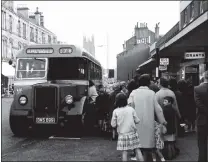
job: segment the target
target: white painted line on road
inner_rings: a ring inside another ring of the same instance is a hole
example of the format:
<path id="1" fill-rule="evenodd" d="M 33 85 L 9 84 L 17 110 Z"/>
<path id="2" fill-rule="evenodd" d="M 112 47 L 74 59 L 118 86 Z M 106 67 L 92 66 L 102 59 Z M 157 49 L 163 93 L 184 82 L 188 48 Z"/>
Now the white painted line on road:
<path id="1" fill-rule="evenodd" d="M 77 138 L 63 137 L 58 137 L 50 136 L 49 139 L 54 139 L 67 140 L 80 140 L 82 138 Z"/>

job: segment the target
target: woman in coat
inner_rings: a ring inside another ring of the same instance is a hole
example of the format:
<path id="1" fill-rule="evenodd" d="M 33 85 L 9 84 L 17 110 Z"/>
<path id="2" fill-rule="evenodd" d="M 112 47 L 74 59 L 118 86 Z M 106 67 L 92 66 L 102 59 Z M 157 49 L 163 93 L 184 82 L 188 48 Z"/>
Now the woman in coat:
<path id="1" fill-rule="evenodd" d="M 166 124 L 162 109 L 156 100 L 155 94 L 156 93 L 148 88 L 150 84 L 150 76 L 147 74 L 143 74 L 139 79 L 139 83 L 140 87 L 137 89 L 132 91 L 132 92 L 129 97 L 128 102 L 131 106 L 135 108 L 137 115 L 140 119 L 140 123 L 137 127 L 138 132 L 140 139 L 141 144 L 141 148 L 144 154 L 144 158 L 146 159 L 147 158 L 147 154 L 150 150 L 150 153 L 154 147 L 155 149 L 155 129 L 154 125 L 155 119 L 155 114 L 161 124 Z"/>

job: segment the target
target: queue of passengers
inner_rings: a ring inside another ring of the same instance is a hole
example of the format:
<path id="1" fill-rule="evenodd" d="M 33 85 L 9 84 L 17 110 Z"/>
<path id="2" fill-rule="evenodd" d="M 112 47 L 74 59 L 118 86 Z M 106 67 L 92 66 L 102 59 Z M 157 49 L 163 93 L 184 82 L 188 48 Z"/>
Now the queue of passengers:
<path id="1" fill-rule="evenodd" d="M 180 123 L 186 122 L 189 126 L 190 130 L 194 131 L 196 117 L 195 113 L 196 109 L 193 92 L 193 87 L 189 81 L 182 80 L 178 82 L 172 78 L 169 80 L 165 78 L 160 78 L 159 82 L 153 82 L 148 74 L 143 74 L 143 75 L 134 77 L 134 79 L 130 81 L 128 85 L 124 83 L 113 87 L 113 93 L 107 94 L 101 89 L 100 95 L 97 97 L 96 102 L 99 112 L 98 118 L 100 126 L 104 120 L 104 114 L 109 113 L 110 117 L 112 129 L 112 138 L 115 139 L 117 133 L 118 135 L 117 150 L 122 150 L 122 161 L 127 161 L 127 150 L 133 150 L 131 160 L 136 160 L 143 161 L 148 159 L 148 157 L 152 157 L 153 161 L 156 161 L 156 155 L 162 161 L 173 159 L 178 155 L 180 151 L 176 146 L 177 136 L 181 135 L 181 130 Z M 95 87 L 90 90 L 89 94 L 95 95 Z"/>

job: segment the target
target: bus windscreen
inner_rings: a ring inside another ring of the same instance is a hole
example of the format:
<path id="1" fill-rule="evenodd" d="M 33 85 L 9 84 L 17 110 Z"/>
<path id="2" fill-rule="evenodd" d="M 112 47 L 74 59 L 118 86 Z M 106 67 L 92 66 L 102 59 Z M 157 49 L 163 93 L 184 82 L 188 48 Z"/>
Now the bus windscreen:
<path id="1" fill-rule="evenodd" d="M 44 58 L 39 59 L 41 58 L 25 58 L 23 59 L 18 59 L 17 66 L 17 70 L 16 77 L 20 79 L 30 79 L 34 78 L 35 79 L 40 78 L 44 78 L 46 74 L 46 59 Z"/>

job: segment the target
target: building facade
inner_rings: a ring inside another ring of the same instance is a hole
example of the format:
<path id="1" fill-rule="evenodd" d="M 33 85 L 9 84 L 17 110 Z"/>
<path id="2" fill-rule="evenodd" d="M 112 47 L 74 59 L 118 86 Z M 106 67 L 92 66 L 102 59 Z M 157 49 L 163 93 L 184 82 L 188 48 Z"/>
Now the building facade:
<path id="1" fill-rule="evenodd" d="M 135 46 L 133 49 L 126 51 L 124 51 L 118 55 L 117 56 L 117 80 L 122 81 L 127 81 L 133 78 L 136 72 L 136 68 L 139 67 L 137 66 L 147 60 L 149 56 L 149 47 L 147 44 L 141 43 L 136 45 Z"/>
<path id="2" fill-rule="evenodd" d="M 156 77 L 164 76 L 169 77 L 174 77 L 178 80 L 183 79 L 190 81 L 194 85 L 198 85 L 202 77 L 205 70 L 208 70 L 208 29 L 208 1 L 197 1 L 193 0 L 191 1 L 180 1 L 180 18 L 179 22 L 175 25 L 160 39 L 156 42 L 155 49 L 151 49 L 151 59 L 140 65 L 143 68 L 149 68 L 155 71 L 156 74 L 160 74 Z M 159 60 L 169 60 L 168 63 L 164 65 L 164 62 Z M 156 71 L 155 69 L 160 69 L 160 71 Z M 154 64 L 151 62 L 155 62 Z"/>
<path id="3" fill-rule="evenodd" d="M 14 2 L 12 1 L 2 1 L 2 8 L 1 12 L 2 16 L 2 24 L 1 28 L 2 32 L 2 59 L 3 61 L 7 61 L 11 59 L 15 59 L 15 58 L 17 54 L 24 46 L 32 44 L 50 44 L 57 43 L 57 36 L 53 33 L 44 27 L 44 17 L 42 13 L 38 11 L 38 7 L 35 13 L 29 13 L 29 9 L 25 6 L 17 6 L 17 8 L 15 11 Z"/>
<path id="4" fill-rule="evenodd" d="M 84 36 L 83 39 L 83 48 L 85 49 L 94 56 L 95 56 L 95 48 L 94 35 L 92 35 L 91 39 L 89 39 Z"/>
<path id="5" fill-rule="evenodd" d="M 126 81 L 132 79 L 136 73 L 136 70 L 138 66 L 147 60 L 150 56 L 150 47 L 154 42 L 160 38 L 159 33 L 159 24 L 156 24 L 155 31 L 156 32 L 149 30 L 146 23 L 140 23 L 140 26 L 137 22 L 137 24 L 134 29 L 134 35 L 123 44 L 123 52 L 117 55 L 117 80 L 124 81 Z"/>
<path id="6" fill-rule="evenodd" d="M 195 29 L 194 27 L 191 31 L 190 29 L 190 34 L 188 34 L 184 37 L 186 41 L 183 42 L 184 47 L 185 49 L 183 54 L 180 60 L 180 69 L 178 73 L 178 78 L 183 79 L 190 80 L 194 85 L 198 85 L 200 83 L 200 79 L 203 77 L 203 73 L 208 69 L 208 18 L 208 2 L 207 0 L 203 1 L 197 1 L 193 0 L 191 1 L 181 1 L 180 4 L 180 13 L 179 30 L 187 30 L 191 28 L 191 26 L 195 25 Z M 187 44 L 189 44 L 189 47 L 187 47 Z"/>

